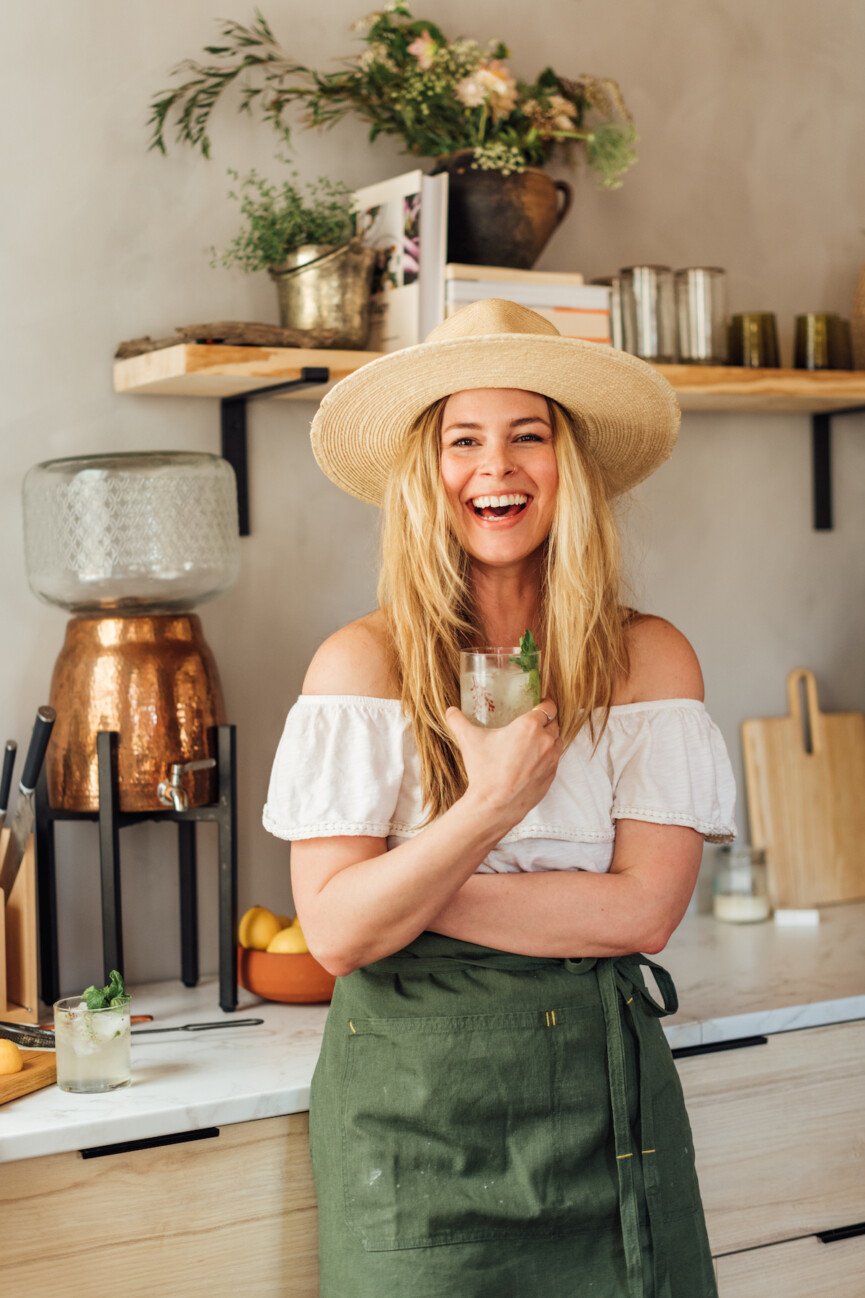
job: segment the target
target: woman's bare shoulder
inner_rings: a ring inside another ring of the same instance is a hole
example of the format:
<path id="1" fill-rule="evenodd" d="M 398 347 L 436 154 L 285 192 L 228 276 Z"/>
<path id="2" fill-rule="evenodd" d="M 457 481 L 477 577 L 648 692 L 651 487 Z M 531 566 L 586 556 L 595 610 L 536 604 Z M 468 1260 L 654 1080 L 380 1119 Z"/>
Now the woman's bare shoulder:
<path id="1" fill-rule="evenodd" d="M 370 697 L 399 698 L 399 688 L 386 621 L 382 610 L 376 610 L 339 629 L 325 640 L 316 652 L 309 666 L 302 688 L 303 694 L 356 695 Z"/>
<path id="2" fill-rule="evenodd" d="M 704 697 L 704 683 L 698 658 L 688 639 L 670 621 L 658 616 L 642 614 L 629 623 L 626 633 L 630 665 L 629 676 L 615 692 L 613 700 L 615 704 L 674 698 L 692 698 L 702 701 Z"/>

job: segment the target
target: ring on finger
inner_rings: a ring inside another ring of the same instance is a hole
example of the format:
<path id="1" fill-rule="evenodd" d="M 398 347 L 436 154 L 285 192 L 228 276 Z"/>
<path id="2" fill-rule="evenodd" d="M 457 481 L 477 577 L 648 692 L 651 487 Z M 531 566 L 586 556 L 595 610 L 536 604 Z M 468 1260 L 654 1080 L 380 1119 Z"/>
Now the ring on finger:
<path id="1" fill-rule="evenodd" d="M 550 714 L 538 704 L 534 710 L 540 710 L 545 717 L 544 728 L 556 720 L 557 713 Z"/>

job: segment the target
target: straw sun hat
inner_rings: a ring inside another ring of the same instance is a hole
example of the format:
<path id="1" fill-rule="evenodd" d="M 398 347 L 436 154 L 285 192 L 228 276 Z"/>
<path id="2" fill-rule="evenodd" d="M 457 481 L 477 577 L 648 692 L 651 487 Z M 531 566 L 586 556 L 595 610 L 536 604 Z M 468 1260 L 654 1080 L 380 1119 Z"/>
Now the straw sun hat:
<path id="1" fill-rule="evenodd" d="M 465 306 L 432 330 L 424 343 L 383 355 L 341 380 L 322 400 L 311 426 L 312 450 L 321 469 L 337 486 L 363 501 L 380 505 L 395 456 L 418 416 L 438 398 L 471 388 L 505 388 L 530 390 L 554 399 L 574 416 L 583 444 L 600 466 L 609 497 L 620 494 L 646 478 L 672 454 L 681 415 L 674 389 L 656 370 L 634 356 L 600 344 L 562 337 L 552 324 L 532 310 L 502 299 L 487 299 Z"/>

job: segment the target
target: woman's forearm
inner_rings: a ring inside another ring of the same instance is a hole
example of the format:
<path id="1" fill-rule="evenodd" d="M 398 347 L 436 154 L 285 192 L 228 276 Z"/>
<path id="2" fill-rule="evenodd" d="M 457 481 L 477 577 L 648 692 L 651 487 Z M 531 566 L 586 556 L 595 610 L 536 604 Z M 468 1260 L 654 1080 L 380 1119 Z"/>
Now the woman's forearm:
<path id="1" fill-rule="evenodd" d="M 345 974 L 399 950 L 426 928 L 493 848 L 510 826 L 507 815 L 486 807 L 467 794 L 418 834 L 391 850 L 371 858 L 354 861 L 332 873 L 324 886 L 304 897 L 304 927 L 312 952 L 332 973 Z M 301 878 L 313 861 L 306 855 L 318 849 L 301 841 L 292 846 L 293 881 L 299 893 Z"/>
<path id="2" fill-rule="evenodd" d="M 473 874 L 429 924 L 427 928 L 451 937 L 525 955 L 551 957 L 612 956 L 640 951 L 649 954 L 661 950 L 664 944 L 656 911 L 638 880 L 626 871 L 607 873 L 573 870 L 506 874 Z"/>

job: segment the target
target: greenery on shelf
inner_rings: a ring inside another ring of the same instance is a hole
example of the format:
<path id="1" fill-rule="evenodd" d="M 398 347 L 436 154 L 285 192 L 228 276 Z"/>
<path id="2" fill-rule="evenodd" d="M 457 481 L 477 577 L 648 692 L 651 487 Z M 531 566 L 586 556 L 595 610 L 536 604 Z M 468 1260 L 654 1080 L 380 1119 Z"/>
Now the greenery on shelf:
<path id="1" fill-rule="evenodd" d="M 264 16 L 257 9 L 250 27 L 228 19 L 222 23 L 220 43 L 204 47 L 211 62 L 186 61 L 173 70 L 182 83 L 157 95 L 151 105 L 152 147 L 166 152 L 166 128 L 174 115 L 177 139 L 211 153 L 207 128 L 213 109 L 225 91 L 238 81 L 241 112 L 256 109 L 287 139 L 286 109 L 300 107 L 303 126 L 328 126 L 353 113 L 369 124 L 371 141 L 381 134 L 401 136 L 407 152 L 432 159 L 471 149 L 474 167 L 510 173 L 545 164 L 559 147 L 580 144 L 602 187 L 616 188 L 635 159 L 636 130 L 615 80 L 583 76 L 571 80 L 546 67 L 531 83 L 518 80 L 505 62 L 511 52 L 501 41 L 449 40 L 433 21 L 414 18 L 406 3 L 396 2 L 354 24 L 353 31 L 367 46 L 359 55 L 342 59 L 342 70 L 322 73 L 297 63 L 276 40 Z"/>
<path id="2" fill-rule="evenodd" d="M 306 244 L 342 245 L 354 236 L 355 229 L 353 192 L 344 184 L 321 177 L 306 186 L 306 194 L 289 179 L 276 186 L 253 170 L 242 180 L 236 171 L 228 172 L 239 185 L 229 196 L 239 202 L 243 223 L 241 230 L 222 255 L 213 250 L 211 265 L 236 266 L 247 272 L 279 267 L 292 251 Z"/>

